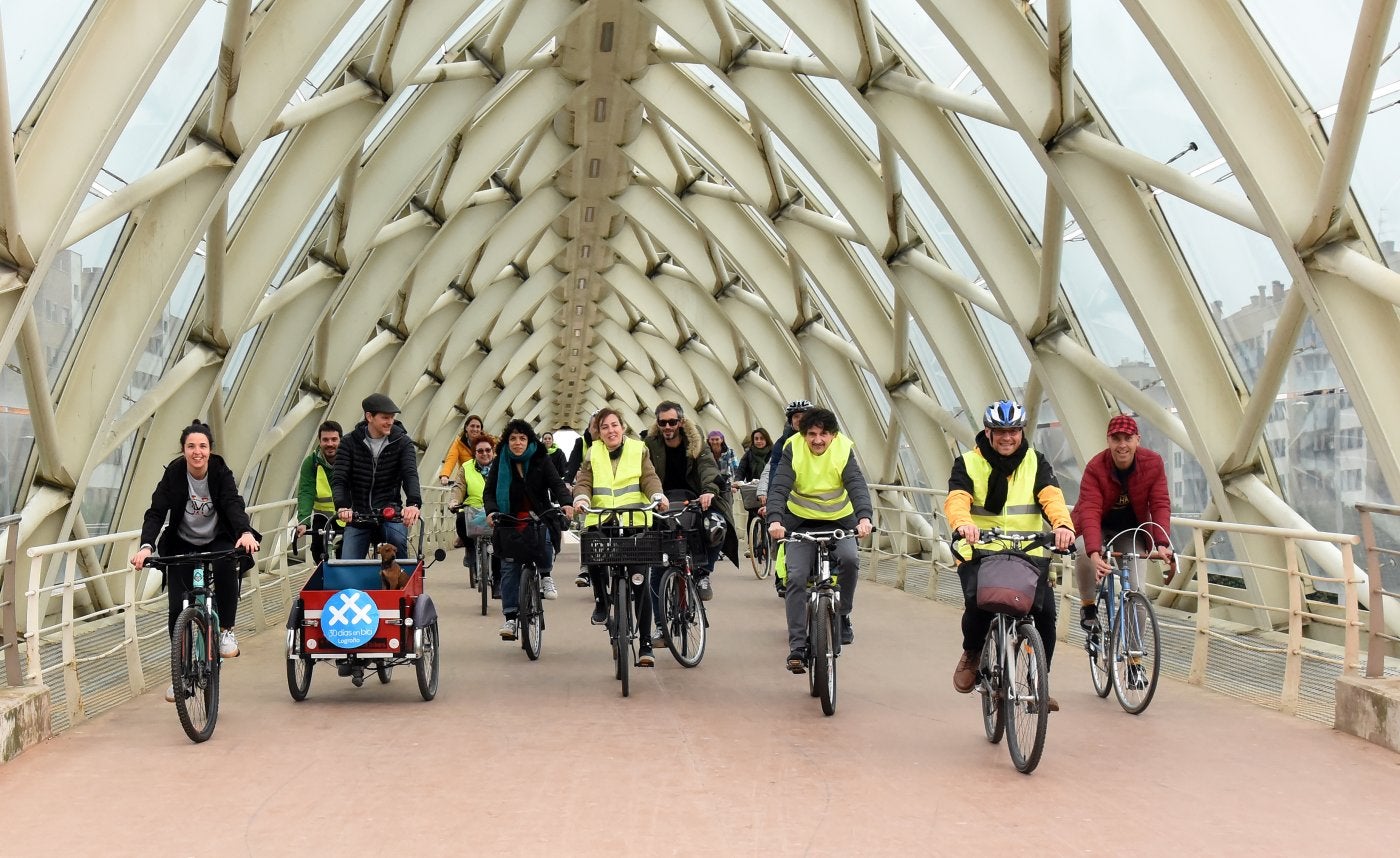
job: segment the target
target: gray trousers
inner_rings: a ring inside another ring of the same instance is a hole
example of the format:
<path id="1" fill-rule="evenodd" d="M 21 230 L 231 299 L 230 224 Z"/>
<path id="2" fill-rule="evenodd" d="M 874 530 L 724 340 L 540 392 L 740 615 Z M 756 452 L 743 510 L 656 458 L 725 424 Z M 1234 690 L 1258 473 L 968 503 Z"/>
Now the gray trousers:
<path id="1" fill-rule="evenodd" d="M 1085 550 L 1083 537 L 1079 537 L 1076 542 L 1077 552 L 1074 562 L 1075 577 L 1082 603 L 1095 603 L 1098 588 L 1095 565 Z M 1112 551 L 1127 552 L 1131 547 L 1130 530 L 1114 536 L 1110 541 L 1106 541 L 1102 549 L 1104 560 L 1112 560 L 1107 555 Z M 1147 561 L 1141 557 L 1129 568 L 1129 578 L 1133 589 L 1139 592 L 1144 592 L 1144 577 Z M 1145 534 L 1138 532 L 1137 537 L 1137 548 L 1140 555 L 1147 553 L 1153 548 Z"/>
<path id="2" fill-rule="evenodd" d="M 809 596 L 806 584 L 814 577 L 817 546 L 808 542 L 788 542 L 786 546 L 787 577 L 786 581 L 785 604 L 790 650 L 806 648 L 806 615 Z M 833 545 L 831 554 L 833 566 L 831 572 L 839 577 L 840 600 L 839 613 L 844 617 L 848 617 L 853 607 L 854 591 L 858 583 L 859 559 L 855 539 L 843 539 Z"/>

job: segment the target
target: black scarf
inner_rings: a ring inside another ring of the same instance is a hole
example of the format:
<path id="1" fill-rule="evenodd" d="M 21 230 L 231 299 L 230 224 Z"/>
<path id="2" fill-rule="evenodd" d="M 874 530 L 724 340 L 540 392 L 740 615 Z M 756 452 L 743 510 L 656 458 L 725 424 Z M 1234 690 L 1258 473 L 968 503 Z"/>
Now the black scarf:
<path id="1" fill-rule="evenodd" d="M 1010 478 L 1022 462 L 1029 449 L 1027 441 L 1023 438 L 1017 449 L 1010 456 L 1003 456 L 994 449 L 985 431 L 975 436 L 978 449 L 991 467 L 992 474 L 988 481 L 987 493 L 982 505 L 987 512 L 993 514 L 1000 514 L 1006 503 Z"/>

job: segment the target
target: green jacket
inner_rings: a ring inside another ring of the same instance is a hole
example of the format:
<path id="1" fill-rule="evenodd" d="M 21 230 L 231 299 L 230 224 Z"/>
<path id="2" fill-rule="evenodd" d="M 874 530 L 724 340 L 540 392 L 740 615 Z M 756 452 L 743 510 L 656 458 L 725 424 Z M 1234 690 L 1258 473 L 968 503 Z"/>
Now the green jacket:
<path id="1" fill-rule="evenodd" d="M 313 506 L 316 496 L 316 471 L 318 467 L 325 469 L 328 482 L 333 471 L 331 463 L 327 462 L 318 448 L 305 458 L 301 466 L 300 471 L 297 492 L 298 510 L 297 515 L 300 522 L 309 524 Z"/>

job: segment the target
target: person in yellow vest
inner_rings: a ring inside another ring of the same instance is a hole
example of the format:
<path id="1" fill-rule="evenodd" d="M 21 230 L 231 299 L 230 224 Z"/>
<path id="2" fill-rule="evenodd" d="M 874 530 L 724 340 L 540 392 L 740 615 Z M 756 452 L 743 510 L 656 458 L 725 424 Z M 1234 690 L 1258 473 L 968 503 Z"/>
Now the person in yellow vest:
<path id="1" fill-rule="evenodd" d="M 334 421 L 326 421 L 320 425 L 318 432 L 318 449 L 309 454 L 301 465 L 298 486 L 298 525 L 296 531 L 298 537 L 311 532 L 311 552 L 314 561 L 319 564 L 327 557 L 323 538 L 327 520 L 335 520 L 339 527 L 345 526 L 336 517 L 330 481 L 335 459 L 343 434 L 341 425 Z"/>
<path id="2" fill-rule="evenodd" d="M 618 411 L 605 407 L 595 415 L 590 425 L 590 435 L 595 439 L 585 453 L 574 483 L 574 506 L 590 510 L 585 519 L 585 528 L 596 527 L 599 520 L 597 510 L 656 501 L 663 512 L 669 505 L 645 444 L 636 438 L 627 437 L 625 424 Z M 653 667 L 654 659 L 650 636 L 644 632 L 652 628 L 650 591 L 645 583 L 632 589 L 638 629 L 642 631 L 639 645 L 638 666 Z M 601 571 L 587 570 L 596 604 L 590 621 L 595 624 L 603 624 L 607 619 L 608 581 Z M 648 515 L 634 517 L 637 527 L 649 526 L 652 519 Z"/>
<path id="3" fill-rule="evenodd" d="M 478 572 L 474 567 L 476 555 L 476 539 L 489 537 L 475 535 L 481 533 L 484 526 L 484 491 L 495 456 L 495 445 L 491 436 L 479 433 L 473 442 L 471 459 L 463 461 L 458 472 L 458 479 L 454 481 L 451 508 L 456 511 L 456 527 L 459 538 L 465 548 L 464 563 L 471 571 L 473 583 Z M 493 598 L 498 598 L 499 572 L 499 562 L 493 555 L 491 586 Z M 473 533 L 469 535 L 469 517 Z"/>
<path id="4" fill-rule="evenodd" d="M 954 460 L 943 510 L 952 533 L 974 543 L 982 530 L 997 527 L 1008 533 L 1039 533 L 1047 522 L 1054 529 L 1056 550 L 1065 551 L 1072 545 L 1075 537 L 1068 508 L 1049 461 L 1024 438 L 1025 411 L 1018 403 L 1004 400 L 992 403 L 984 413 L 984 431 L 976 435 L 976 448 Z M 952 676 L 955 691 L 966 694 L 974 688 L 982 646 L 994 615 L 976 607 L 977 571 L 981 561 L 971 559 L 971 549 L 959 544 L 958 570 L 966 604 L 962 619 L 963 651 Z M 1031 614 L 1044 645 L 1048 670 L 1056 646 L 1054 594 L 1049 581 L 1049 557 L 1043 548 L 1028 553 L 1043 570 Z M 1057 700 L 1049 698 L 1049 711 L 1059 711 Z"/>
<path id="5" fill-rule="evenodd" d="M 783 444 L 769 487 L 765 514 L 772 539 L 783 539 L 789 530 L 853 530 L 860 539 L 872 531 L 873 508 L 868 486 L 853 452 L 854 444 L 840 430 L 835 414 L 826 409 L 815 408 L 805 412 L 798 431 Z M 787 544 L 787 587 L 784 595 L 790 652 L 785 665 L 792 673 L 804 673 L 806 638 L 807 584 L 815 569 L 816 545 L 806 542 Z M 833 553 L 839 579 L 842 644 L 853 644 L 854 634 L 850 616 L 859 576 L 857 547 L 854 540 L 844 539 L 834 544 Z"/>

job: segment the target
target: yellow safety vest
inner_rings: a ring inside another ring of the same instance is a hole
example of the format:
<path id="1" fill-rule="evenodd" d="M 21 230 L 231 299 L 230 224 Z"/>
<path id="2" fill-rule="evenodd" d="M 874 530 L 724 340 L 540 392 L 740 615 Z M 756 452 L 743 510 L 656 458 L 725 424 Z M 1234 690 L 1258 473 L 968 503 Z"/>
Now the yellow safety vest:
<path id="1" fill-rule="evenodd" d="M 978 450 L 972 450 L 963 456 L 965 469 L 973 483 L 973 503 L 970 512 L 974 525 L 982 531 L 998 526 L 1003 532 L 1024 534 L 1041 532 L 1045 526 L 1044 514 L 1035 496 L 1035 481 L 1038 469 L 1038 457 L 1033 447 L 1028 447 L 1026 454 L 1010 479 L 1005 506 L 999 514 L 993 514 L 977 504 L 978 499 L 985 500 L 992 471 L 991 465 Z M 965 559 L 970 559 L 971 551 L 965 544 L 959 543 L 959 554 Z M 1041 556 L 1046 554 L 1044 549 L 1038 548 L 1025 553 Z"/>
<path id="2" fill-rule="evenodd" d="M 318 463 L 315 467 L 316 475 L 316 493 L 312 510 L 320 512 L 335 512 L 334 501 L 327 470 Z"/>
<path id="3" fill-rule="evenodd" d="M 791 450 L 794 481 L 786 503 L 787 512 L 804 519 L 834 521 L 849 517 L 855 512 L 842 478 L 843 473 L 852 453 L 853 443 L 844 434 L 836 433 L 823 455 L 814 455 L 802 435 L 794 435 L 785 443 Z"/>
<path id="4" fill-rule="evenodd" d="M 475 460 L 468 462 L 462 466 L 466 491 L 464 504 L 471 507 L 482 508 L 484 504 L 484 498 L 485 476 L 478 471 Z"/>
<path id="5" fill-rule="evenodd" d="M 638 439 L 627 438 L 623 441 L 621 454 L 616 461 L 616 469 L 605 443 L 596 440 L 590 447 L 589 460 L 592 473 L 592 495 L 589 506 L 595 509 L 607 509 L 621 506 L 647 503 L 648 499 L 642 490 L 643 457 L 648 455 L 646 445 Z M 651 514 L 647 513 L 622 517 L 619 523 L 629 526 L 651 526 Z M 596 526 L 599 520 L 598 513 L 590 512 L 585 519 L 585 527 Z"/>

